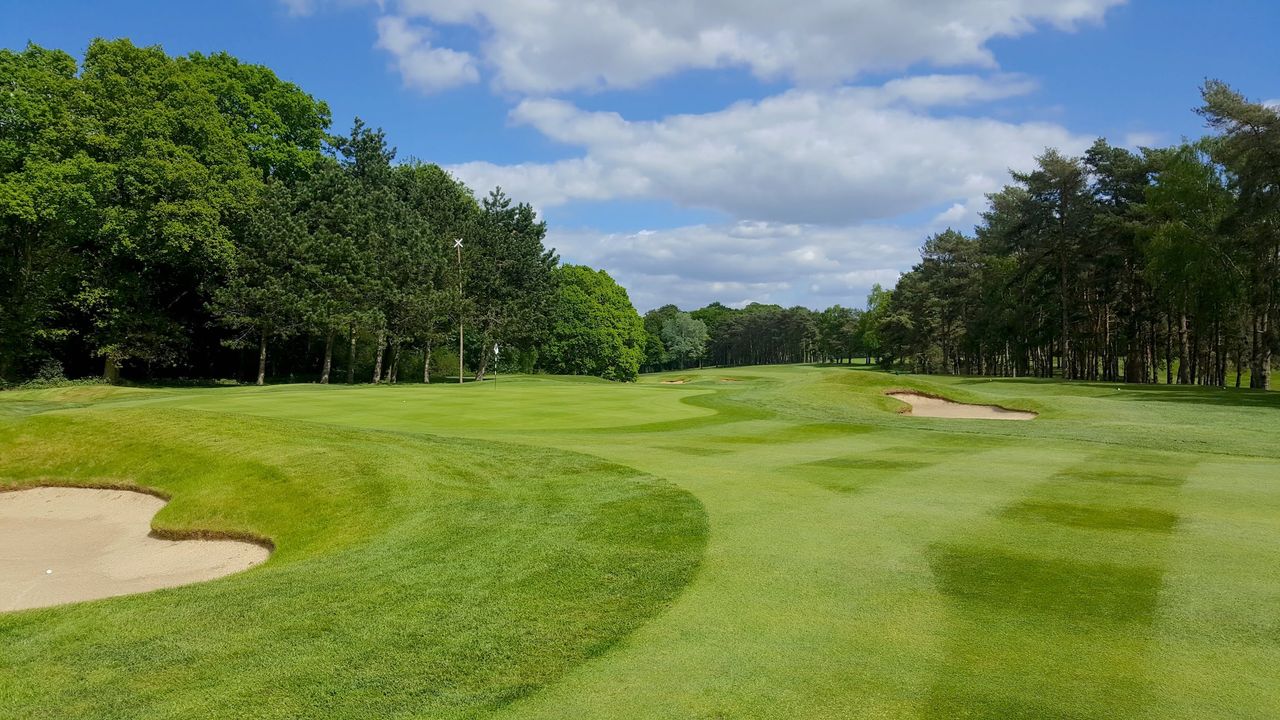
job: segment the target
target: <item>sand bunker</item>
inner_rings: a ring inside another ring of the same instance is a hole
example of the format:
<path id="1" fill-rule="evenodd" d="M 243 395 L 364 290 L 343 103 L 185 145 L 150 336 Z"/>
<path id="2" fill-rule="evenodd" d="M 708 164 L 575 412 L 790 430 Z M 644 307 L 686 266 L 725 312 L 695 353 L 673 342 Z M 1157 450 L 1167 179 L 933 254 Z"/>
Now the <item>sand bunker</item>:
<path id="1" fill-rule="evenodd" d="M 681 379 L 679 380 L 664 380 L 660 381 L 660 384 L 683 385 L 688 383 L 689 380 Z"/>
<path id="2" fill-rule="evenodd" d="M 974 405 L 958 403 L 947 400 L 909 392 L 894 392 L 886 394 L 910 405 L 909 414 L 922 417 L 1000 420 L 1031 420 L 1037 417 L 1036 413 L 1012 410 L 992 405 Z"/>
<path id="3" fill-rule="evenodd" d="M 165 505 L 164 499 L 132 491 L 47 487 L 0 493 L 0 611 L 12 611 L 141 592 L 214 579 L 250 568 L 265 561 L 270 551 L 257 544 L 231 540 L 164 540 L 148 536 L 151 517 Z"/>

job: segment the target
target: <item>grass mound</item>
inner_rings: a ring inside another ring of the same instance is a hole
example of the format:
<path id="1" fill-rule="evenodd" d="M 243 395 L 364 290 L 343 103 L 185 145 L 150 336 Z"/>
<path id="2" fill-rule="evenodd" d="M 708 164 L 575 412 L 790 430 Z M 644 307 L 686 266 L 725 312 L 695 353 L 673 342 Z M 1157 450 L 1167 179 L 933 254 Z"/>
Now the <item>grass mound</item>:
<path id="1" fill-rule="evenodd" d="M 0 484 L 134 484 L 162 490 L 174 499 L 156 518 L 158 528 L 250 533 L 270 538 L 279 550 L 268 564 L 213 583 L 102 601 L 0 616 L 0 695 L 7 717 L 391 717 L 409 708 L 428 717 L 473 717 L 531 693 L 605 650 L 665 607 L 692 577 L 706 540 L 706 517 L 691 495 L 623 466 L 564 452 L 177 410 L 93 409 L 39 415 L 0 426 Z"/>

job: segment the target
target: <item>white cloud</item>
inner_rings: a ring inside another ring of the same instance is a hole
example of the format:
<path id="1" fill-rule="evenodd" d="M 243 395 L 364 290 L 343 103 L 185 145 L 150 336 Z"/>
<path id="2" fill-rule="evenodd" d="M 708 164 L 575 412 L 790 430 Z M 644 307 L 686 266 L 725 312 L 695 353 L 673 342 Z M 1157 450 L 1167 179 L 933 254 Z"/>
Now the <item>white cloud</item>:
<path id="1" fill-rule="evenodd" d="M 917 249 L 928 229 L 870 225 L 833 228 L 793 224 L 744 222 L 724 225 L 698 225 L 665 230 L 616 233 L 553 229 L 547 241 L 558 249 L 564 260 L 606 269 L 629 290 L 634 304 L 643 311 L 672 301 L 684 308 L 698 307 L 715 300 L 738 306 L 751 302 L 826 306 L 837 303 L 860 306 L 872 283 L 894 284 L 901 270 L 918 260 Z"/>
<path id="2" fill-rule="evenodd" d="M 1280 99 L 1273 99 L 1269 100 L 1263 101 L 1263 104 L 1269 107 L 1276 109 L 1280 109 Z"/>
<path id="3" fill-rule="evenodd" d="M 949 227 L 966 232 L 977 223 L 980 213 L 985 207 L 985 199 L 979 198 L 972 198 L 965 202 L 957 202 L 935 216 L 933 220 L 933 225 Z"/>
<path id="4" fill-rule="evenodd" d="M 989 119 L 929 114 L 922 104 L 953 104 L 1002 96 L 1028 88 L 1024 82 L 998 78 L 989 82 L 969 76 L 911 78 L 879 88 L 844 88 L 832 90 L 795 90 L 757 102 L 744 102 L 710 114 L 673 116 L 654 121 L 629 121 L 614 113 L 586 112 L 559 100 L 525 100 L 512 111 L 513 120 L 533 127 L 550 138 L 582 149 L 583 156 L 556 162 L 508 165 L 472 161 L 449 169 L 478 191 L 500 184 L 513 196 L 547 208 L 575 200 L 659 199 L 685 206 L 717 210 L 739 220 L 841 225 L 884 219 L 951 203 L 970 205 L 1007 182 L 1009 167 L 1024 168 L 1047 146 L 1079 153 L 1092 141 L 1049 123 L 1007 123 Z"/>
<path id="5" fill-rule="evenodd" d="M 1160 147 L 1163 137 L 1160 133 L 1138 131 L 1140 132 L 1131 132 L 1125 135 L 1121 144 L 1125 147 L 1135 149 Z"/>
<path id="6" fill-rule="evenodd" d="M 481 32 L 484 61 L 495 68 L 497 86 L 531 94 L 586 88 L 628 88 L 687 69 L 745 67 L 762 79 L 788 79 L 807 85 L 842 82 L 871 71 L 895 71 L 922 64 L 937 67 L 996 67 L 986 43 L 993 38 L 1025 35 L 1044 25 L 1067 31 L 1083 23 L 1100 21 L 1108 10 L 1125 0 L 850 0 L 793 0 L 784 5 L 774 0 L 704 0 L 682 3 L 654 3 L 649 0 L 537 0 L 400 0 L 394 5 L 398 14 L 435 23 L 468 26 Z"/>
<path id="7" fill-rule="evenodd" d="M 720 0 L 676 3 L 620 0 L 385 0 L 378 23 L 378 47 L 390 53 L 407 85 L 429 92 L 479 81 L 483 72 L 495 88 L 526 98 L 511 111 L 510 119 L 572 149 L 575 156 L 558 162 L 464 163 L 449 169 L 479 192 L 500 184 L 514 197 L 539 207 L 640 198 L 714 210 L 730 218 L 726 223 L 611 234 L 553 226 L 549 240 L 565 259 L 607 269 L 628 288 L 640 309 L 674 301 L 686 307 L 720 301 L 858 305 L 873 282 L 890 284 L 918 259 L 917 248 L 927 234 L 949 225 L 967 231 L 983 206 L 983 196 L 1008 181 L 1008 168 L 1024 168 L 1048 145 L 1079 153 L 1092 141 L 1049 122 L 1011 122 L 979 117 L 972 107 L 1030 93 L 1037 87 L 1033 79 L 1000 73 L 988 41 L 1050 27 L 1065 31 L 1096 21 L 1125 0 Z M 717 112 L 638 121 L 610 112 L 589 112 L 551 96 L 565 91 L 633 88 L 689 69 L 741 68 L 762 79 L 790 83 L 795 89 L 758 101 L 740 102 Z M 477 39 L 475 46 L 439 47 L 434 30 L 449 26 Z M 844 86 L 867 73 L 917 72 L 876 87 Z M 307 14 L 323 3 L 362 3 L 369 0 L 281 0 L 294 14 Z M 979 68 L 980 74 L 921 75 L 920 68 Z"/>
<path id="8" fill-rule="evenodd" d="M 313 0 L 280 0 L 285 7 L 289 14 L 295 16 L 304 16 L 309 15 L 315 11 L 315 4 Z"/>
<path id="9" fill-rule="evenodd" d="M 882 92 L 885 98 L 899 100 L 918 107 L 934 107 L 952 105 L 963 105 L 1009 98 L 1029 93 L 1037 89 L 1037 83 L 1032 79 L 1023 76 L 1006 74 L 989 78 L 973 75 L 934 75 L 905 77 L 890 81 L 883 86 Z"/>
<path id="10" fill-rule="evenodd" d="M 395 57 L 396 65 L 406 84 L 422 91 L 430 93 L 477 82 L 479 78 L 479 72 L 474 55 L 445 48 L 432 47 L 426 30 L 411 25 L 402 17 L 384 16 L 377 21 L 378 38 L 376 46 L 390 53 Z"/>

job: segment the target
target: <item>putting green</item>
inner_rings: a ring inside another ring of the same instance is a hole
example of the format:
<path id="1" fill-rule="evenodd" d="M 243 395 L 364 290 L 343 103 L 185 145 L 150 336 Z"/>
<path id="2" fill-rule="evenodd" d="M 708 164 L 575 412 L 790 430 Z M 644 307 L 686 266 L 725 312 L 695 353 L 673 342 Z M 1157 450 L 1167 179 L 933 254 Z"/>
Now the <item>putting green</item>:
<path id="1" fill-rule="evenodd" d="M 840 718 L 1267 718 L 1280 716 L 1280 578 L 1280 447 L 1273 442 L 1280 398 L 1262 393 L 1004 380 L 909 378 L 844 368 L 776 367 L 647 377 L 635 386 L 526 377 L 468 386 L 214 388 L 177 390 L 78 389 L 0 394 L 0 483 L 131 482 L 163 488 L 175 498 L 155 520 L 168 528 L 255 532 L 276 540 L 277 553 L 262 567 L 207 584 L 0 617 L 0 696 L 21 716 L 257 716 Z M 898 415 L 889 388 L 1037 412 L 1035 423 L 934 419 Z"/>

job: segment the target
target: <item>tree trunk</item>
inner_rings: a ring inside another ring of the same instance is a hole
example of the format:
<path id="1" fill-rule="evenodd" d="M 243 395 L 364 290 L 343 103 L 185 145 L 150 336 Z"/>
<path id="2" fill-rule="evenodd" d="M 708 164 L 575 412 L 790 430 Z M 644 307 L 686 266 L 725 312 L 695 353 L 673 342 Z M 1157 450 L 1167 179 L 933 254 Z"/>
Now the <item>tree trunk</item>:
<path id="1" fill-rule="evenodd" d="M 1258 389 L 1266 390 L 1270 389 L 1271 366 L 1272 360 L 1272 351 L 1269 345 L 1264 347 L 1261 355 L 1259 372 L 1260 378 L 1257 385 Z"/>
<path id="2" fill-rule="evenodd" d="M 1063 379 L 1068 380 L 1073 379 L 1071 372 L 1069 359 L 1071 350 L 1071 346 L 1069 330 L 1070 326 L 1067 299 L 1066 264 L 1065 259 L 1060 261 L 1059 297 L 1061 309 L 1060 319 L 1062 368 L 1063 372 Z"/>
<path id="3" fill-rule="evenodd" d="M 488 368 L 489 358 L 490 353 L 485 351 L 488 346 L 489 338 L 485 334 L 484 340 L 481 344 L 481 349 L 478 363 L 475 374 L 475 379 L 478 383 L 483 380 Z"/>
<path id="4" fill-rule="evenodd" d="M 1244 362 L 1243 354 L 1241 350 L 1237 349 L 1235 371 L 1235 388 L 1241 388 Z"/>
<path id="5" fill-rule="evenodd" d="M 1102 361 L 1103 365 L 1102 372 L 1102 377 L 1104 381 L 1113 381 L 1117 379 L 1116 374 L 1113 370 L 1113 345 L 1111 325 L 1111 314 L 1109 308 L 1104 308 L 1103 313 L 1103 342 Z"/>
<path id="6" fill-rule="evenodd" d="M 355 363 L 356 349 L 356 325 L 353 320 L 350 324 L 350 338 L 348 364 L 347 379 L 347 384 L 354 384 Z"/>
<path id="7" fill-rule="evenodd" d="M 1178 383 L 1183 385 L 1192 384 L 1191 372 L 1192 364 L 1188 333 L 1188 321 L 1185 310 L 1180 314 L 1177 334 L 1178 332 L 1180 355 L 1179 353 Z"/>
<path id="8" fill-rule="evenodd" d="M 258 371 L 256 385 L 260 386 L 264 385 L 267 357 L 267 335 L 264 330 L 260 335 L 260 343 L 259 352 Z"/>
<path id="9" fill-rule="evenodd" d="M 105 356 L 103 377 L 106 382 L 113 385 L 119 383 L 120 368 L 119 364 L 113 355 L 109 354 Z"/>
<path id="10" fill-rule="evenodd" d="M 1151 318 L 1148 323 L 1148 337 L 1147 356 L 1148 366 L 1150 370 L 1149 383 L 1153 385 L 1158 384 L 1158 348 L 1156 324 L 1156 318 Z"/>
<path id="11" fill-rule="evenodd" d="M 1220 317 L 1216 317 L 1214 324 L 1214 339 L 1216 364 L 1215 368 L 1216 384 L 1224 389 L 1227 385 L 1227 359 L 1226 342 L 1222 331 Z"/>
<path id="12" fill-rule="evenodd" d="M 1264 309 L 1258 321 L 1257 346 L 1257 356 L 1253 372 L 1255 379 L 1251 381 L 1251 386 L 1258 389 L 1269 390 L 1271 372 L 1273 339 L 1271 321 L 1270 302 L 1264 304 Z"/>
<path id="13" fill-rule="evenodd" d="M 372 382 L 377 385 L 380 382 L 382 374 L 383 359 L 386 341 L 385 335 L 385 331 L 380 330 L 377 336 L 377 346 L 375 358 L 375 363 Z"/>
<path id="14" fill-rule="evenodd" d="M 321 384 L 329 384 L 332 364 L 332 353 L 335 335 L 335 329 L 330 327 L 327 333 L 322 374 L 320 381 Z"/>
<path id="15" fill-rule="evenodd" d="M 432 350 L 431 343 L 429 342 L 425 345 L 424 352 L 424 365 L 423 380 L 424 384 L 430 384 L 430 365 Z"/>
<path id="16" fill-rule="evenodd" d="M 392 343 L 392 351 L 389 366 L 386 375 L 387 384 L 396 384 L 398 379 L 398 369 L 400 354 L 399 342 Z"/>

